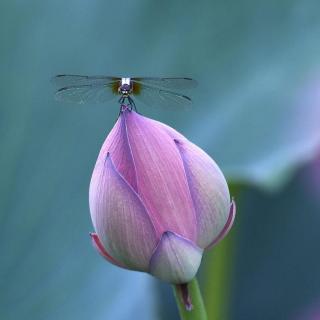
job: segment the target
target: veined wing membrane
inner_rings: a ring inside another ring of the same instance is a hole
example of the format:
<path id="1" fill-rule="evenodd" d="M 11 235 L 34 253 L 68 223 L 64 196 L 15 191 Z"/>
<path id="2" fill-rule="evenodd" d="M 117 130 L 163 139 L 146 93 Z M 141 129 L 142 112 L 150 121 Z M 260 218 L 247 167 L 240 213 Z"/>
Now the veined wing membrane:
<path id="1" fill-rule="evenodd" d="M 64 75 L 58 75 L 51 80 L 58 88 L 55 95 L 57 100 L 81 103 L 94 103 L 107 102 L 118 95 L 117 90 L 121 80 L 119 77 L 101 76 Z M 191 104 L 191 99 L 181 93 L 175 92 L 175 90 L 180 91 L 190 89 L 196 86 L 197 82 L 190 78 L 167 78 L 148 77 L 144 78 L 132 78 L 130 79 L 140 87 L 138 92 L 133 91 L 132 95 L 143 101 L 146 105 L 160 105 L 168 107 L 172 105 L 187 106 Z"/>
<path id="2" fill-rule="evenodd" d="M 142 78 L 131 78 L 132 80 L 133 81 L 144 86 L 149 86 L 167 89 L 172 90 L 176 90 L 181 91 L 191 89 L 197 86 L 197 82 L 193 79 L 189 78 L 166 78 L 148 77 L 144 77 Z"/>
<path id="3" fill-rule="evenodd" d="M 80 104 L 85 103 L 101 103 L 109 101 L 118 96 L 112 89 L 113 83 L 108 84 L 84 85 L 79 85 L 64 87 L 55 92 L 55 96 L 57 100 L 80 103 Z"/>
<path id="4" fill-rule="evenodd" d="M 52 78 L 52 83 L 59 88 L 62 88 L 70 86 L 74 86 L 93 85 L 104 84 L 106 85 L 111 83 L 115 83 L 121 79 L 117 77 L 101 76 L 92 76 L 72 75 L 58 75 Z"/>
<path id="5" fill-rule="evenodd" d="M 163 89 L 149 86 L 148 87 L 145 83 L 139 94 L 134 95 L 134 97 L 144 103 L 145 105 L 153 107 L 154 106 L 159 106 L 167 108 L 174 107 L 180 107 L 187 108 L 192 105 L 192 100 L 188 96 L 178 93 Z"/>

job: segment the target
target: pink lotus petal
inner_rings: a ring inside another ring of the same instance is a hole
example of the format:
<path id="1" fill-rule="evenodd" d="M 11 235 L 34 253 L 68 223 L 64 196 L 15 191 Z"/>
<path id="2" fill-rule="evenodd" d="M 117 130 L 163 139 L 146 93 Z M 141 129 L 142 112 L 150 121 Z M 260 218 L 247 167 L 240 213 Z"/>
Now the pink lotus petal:
<path id="1" fill-rule="evenodd" d="M 191 142 L 176 140 L 176 145 L 180 152 L 183 161 L 186 174 L 197 217 L 197 222 L 198 236 L 196 242 L 199 247 L 206 248 L 220 233 L 227 221 L 229 216 L 230 198 L 228 187 L 225 179 L 221 171 L 214 161 L 202 150 Z"/>
<path id="2" fill-rule="evenodd" d="M 165 230 L 173 230 L 179 234 L 186 237 L 192 241 L 196 240 L 196 219 L 192 201 L 186 177 L 180 155 L 172 138 L 163 129 L 159 130 L 159 126 L 155 126 L 153 121 L 134 112 L 124 112 L 121 116 L 125 118 L 129 141 L 135 165 L 137 178 L 137 189 L 154 223 L 159 237 Z"/>
<path id="3" fill-rule="evenodd" d="M 124 179 L 115 168 L 112 162 L 111 156 L 106 157 L 104 167 L 95 168 L 95 172 L 91 179 L 89 201 L 92 220 L 96 231 L 107 252 L 116 260 L 122 263 L 127 267 L 137 270 L 146 271 L 148 267 L 151 255 L 156 245 L 156 240 L 155 230 L 149 217 L 147 211 L 136 192 Z"/>
<path id="4" fill-rule="evenodd" d="M 151 259 L 149 272 L 153 275 L 164 281 L 177 284 L 186 283 L 193 279 L 200 265 L 202 257 L 203 250 L 187 239 L 172 232 L 167 231 L 163 234 L 159 243 Z"/>
<path id="5" fill-rule="evenodd" d="M 91 239 L 92 239 L 92 243 L 93 245 L 100 255 L 113 264 L 123 268 L 126 268 L 123 264 L 117 261 L 106 251 L 97 234 L 95 233 L 90 233 Z"/>

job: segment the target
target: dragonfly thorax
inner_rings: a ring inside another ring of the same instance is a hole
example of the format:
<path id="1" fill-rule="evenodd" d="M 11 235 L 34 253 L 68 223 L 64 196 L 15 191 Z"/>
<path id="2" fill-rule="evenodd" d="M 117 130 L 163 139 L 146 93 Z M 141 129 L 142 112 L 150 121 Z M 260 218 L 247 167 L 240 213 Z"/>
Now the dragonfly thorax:
<path id="1" fill-rule="evenodd" d="M 119 94 L 124 95 L 122 96 L 127 96 L 132 93 L 132 83 L 130 78 L 121 78 L 121 84 L 118 89 Z"/>

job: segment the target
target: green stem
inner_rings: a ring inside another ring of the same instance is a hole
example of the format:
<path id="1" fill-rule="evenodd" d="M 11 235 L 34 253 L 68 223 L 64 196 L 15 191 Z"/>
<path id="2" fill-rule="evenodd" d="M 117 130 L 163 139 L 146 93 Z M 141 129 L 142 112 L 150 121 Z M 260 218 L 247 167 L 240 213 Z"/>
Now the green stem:
<path id="1" fill-rule="evenodd" d="M 181 320 L 207 320 L 207 316 L 203 301 L 197 280 L 195 278 L 188 283 L 181 285 L 174 285 L 174 293 L 179 311 Z"/>
<path id="2" fill-rule="evenodd" d="M 230 308 L 229 308 L 231 292 L 232 274 L 234 264 L 234 253 L 236 244 L 237 228 L 235 225 L 227 236 L 219 244 L 206 254 L 205 261 L 203 268 L 203 291 L 206 308 L 209 319 L 211 320 L 229 319 L 230 316 L 228 312 Z M 239 215 L 239 209 L 240 197 L 242 186 L 238 185 L 230 185 L 230 192 L 237 204 L 237 215 Z M 236 224 L 239 218 L 236 215 Z"/>

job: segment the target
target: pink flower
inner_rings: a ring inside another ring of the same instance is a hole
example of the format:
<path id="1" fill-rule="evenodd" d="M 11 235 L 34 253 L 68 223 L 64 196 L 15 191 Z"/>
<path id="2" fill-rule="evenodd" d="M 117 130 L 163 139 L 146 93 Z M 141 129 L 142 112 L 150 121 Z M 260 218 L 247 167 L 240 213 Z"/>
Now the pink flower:
<path id="1" fill-rule="evenodd" d="M 96 233 L 91 234 L 93 242 L 99 253 L 112 263 L 124 268 L 147 272 L 167 282 L 178 284 L 190 281 L 195 275 L 199 267 L 204 249 L 214 245 L 226 235 L 232 226 L 235 214 L 235 203 L 231 202 L 227 183 L 222 173 L 214 161 L 202 150 L 172 128 L 161 123 L 142 116 L 128 109 L 124 108 L 112 130 L 105 141 L 98 157 L 91 180 L 89 201 L 92 220 Z"/>

